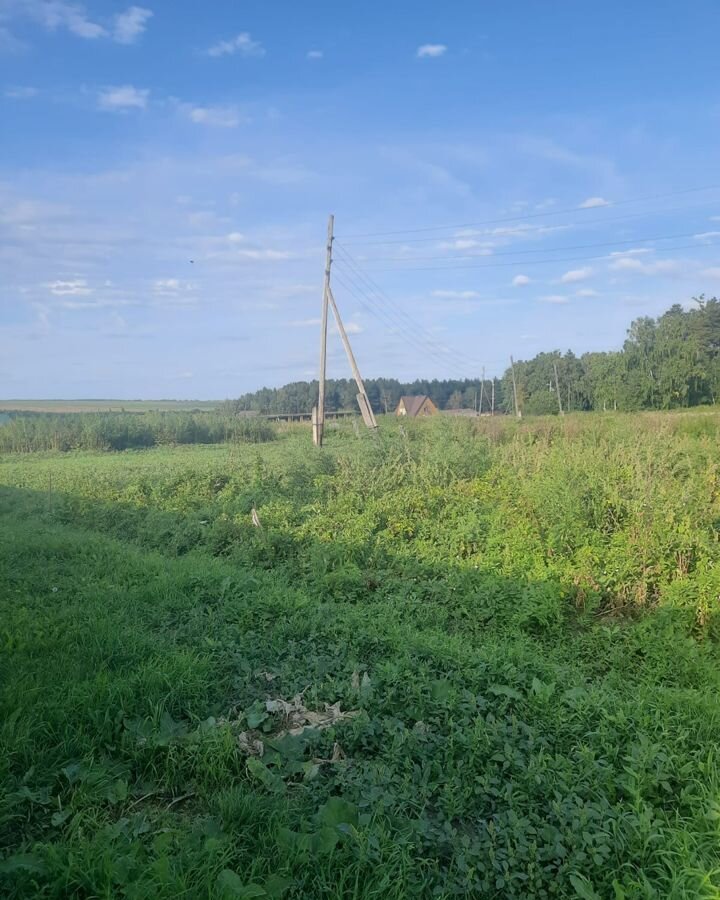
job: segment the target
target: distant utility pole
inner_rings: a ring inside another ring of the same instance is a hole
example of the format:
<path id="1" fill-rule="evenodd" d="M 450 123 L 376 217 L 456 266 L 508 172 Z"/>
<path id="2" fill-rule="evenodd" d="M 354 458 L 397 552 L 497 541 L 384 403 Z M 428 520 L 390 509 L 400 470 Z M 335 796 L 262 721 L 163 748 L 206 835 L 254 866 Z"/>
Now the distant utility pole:
<path id="1" fill-rule="evenodd" d="M 563 417 L 564 413 L 562 403 L 559 383 L 557 365 L 555 361 L 553 364 L 555 379 L 555 384 L 558 403 L 559 410 L 559 414 Z"/>
<path id="2" fill-rule="evenodd" d="M 495 400 L 495 378 L 493 377 L 491 381 L 491 416 L 494 416 Z"/>
<path id="3" fill-rule="evenodd" d="M 512 355 L 510 358 L 511 364 L 511 368 L 513 389 L 515 412 L 517 418 L 522 418 L 522 412 L 519 406 L 518 400 L 516 379 L 515 375 L 514 362 Z"/>
<path id="4" fill-rule="evenodd" d="M 482 414 L 483 404 L 484 389 L 485 373 L 485 366 L 482 369 L 482 375 L 480 395 L 479 414 Z"/>
<path id="5" fill-rule="evenodd" d="M 326 260 L 322 306 L 319 387 L 317 406 L 312 409 L 312 423 L 313 443 L 317 446 L 322 446 L 325 415 L 325 392 L 326 370 L 327 338 L 328 308 L 330 285 L 330 277 L 332 261 L 332 248 L 334 236 L 334 215 L 329 215 L 326 251 Z"/>
<path id="6" fill-rule="evenodd" d="M 364 423 L 369 429 L 377 429 L 377 425 L 361 375 L 358 367 L 332 291 L 330 279 L 332 260 L 332 248 L 334 237 L 334 216 L 330 215 L 328 225 L 327 247 L 321 326 L 321 339 L 318 402 L 312 411 L 312 423 L 313 443 L 317 446 L 322 446 L 325 417 L 326 369 L 328 312 L 331 305 L 340 336 L 349 361 L 352 372 L 358 388 L 357 400 Z"/>

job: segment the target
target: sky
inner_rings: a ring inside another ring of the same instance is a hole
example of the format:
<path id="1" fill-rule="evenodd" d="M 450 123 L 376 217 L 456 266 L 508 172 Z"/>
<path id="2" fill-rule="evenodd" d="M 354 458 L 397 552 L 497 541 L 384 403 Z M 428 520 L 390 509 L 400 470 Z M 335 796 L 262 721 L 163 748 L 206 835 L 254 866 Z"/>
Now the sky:
<path id="1" fill-rule="evenodd" d="M 316 376 L 328 214 L 336 216 L 332 287 L 363 374 L 369 377 L 475 377 L 502 373 L 509 361 L 552 349 L 582 351 L 620 348 L 631 320 L 720 292 L 720 76 L 717 59 L 718 0 L 554 1 L 426 0 L 347 3 L 247 0 L 139 0 L 137 5 L 106 0 L 0 0 L 0 396 L 4 398 L 222 398 Z M 335 328 L 330 333 L 328 377 L 350 377 Z"/>

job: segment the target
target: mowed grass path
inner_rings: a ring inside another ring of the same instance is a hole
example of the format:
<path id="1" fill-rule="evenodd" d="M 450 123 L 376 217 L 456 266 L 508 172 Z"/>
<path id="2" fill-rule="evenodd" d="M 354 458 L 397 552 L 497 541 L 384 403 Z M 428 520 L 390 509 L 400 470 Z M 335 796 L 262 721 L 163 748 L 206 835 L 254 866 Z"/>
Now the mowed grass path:
<path id="1" fill-rule="evenodd" d="M 467 426 L 444 423 L 358 454 L 351 433 L 338 430 L 328 453 L 313 457 L 293 432 L 282 446 L 236 451 L 206 450 L 8 460 L 0 466 L 0 716 L 0 845 L 0 889 L 9 897 L 701 897 L 718 897 L 720 889 L 719 660 L 707 587 L 712 583 L 714 499 L 706 493 L 714 438 L 702 428 L 646 437 L 666 450 L 654 465 L 656 510 L 647 520 L 645 483 L 631 490 L 643 472 L 635 428 L 622 423 L 611 437 L 627 471 L 614 474 L 607 450 L 581 431 L 487 442 Z M 329 728 L 292 735 L 270 701 L 298 696 L 308 711 L 353 712 Z M 264 756 L 250 757 L 239 733 L 264 741 Z M 602 531 L 598 514 L 612 503 L 614 530 Z M 622 550 L 629 571 L 602 576 Z M 686 532 L 682 509 L 689 508 L 692 530 L 683 546 L 674 546 Z M 249 524 L 249 506 L 259 508 L 263 531 Z M 658 572 L 653 554 L 673 558 Z M 633 555 L 642 536 L 643 571 Z M 666 526 L 652 543 L 655 516 Z M 597 575 L 574 583 L 573 571 Z"/>

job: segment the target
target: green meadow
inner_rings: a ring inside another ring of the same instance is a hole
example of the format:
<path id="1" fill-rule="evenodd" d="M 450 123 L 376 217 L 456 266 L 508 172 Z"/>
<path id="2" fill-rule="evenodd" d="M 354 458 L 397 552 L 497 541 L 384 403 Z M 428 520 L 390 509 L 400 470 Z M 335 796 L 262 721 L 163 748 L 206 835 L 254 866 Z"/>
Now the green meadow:
<path id="1" fill-rule="evenodd" d="M 403 423 L 385 417 L 377 439 L 349 421 L 330 425 L 324 450 L 312 448 L 307 426 L 231 432 L 212 444 L 183 444 L 176 430 L 145 449 L 75 450 L 83 441 L 44 443 L 46 431 L 0 457 L 0 895 L 10 898 L 383 898 L 658 898 L 720 898 L 720 413 L 591 414 L 518 420 L 445 418 Z"/>

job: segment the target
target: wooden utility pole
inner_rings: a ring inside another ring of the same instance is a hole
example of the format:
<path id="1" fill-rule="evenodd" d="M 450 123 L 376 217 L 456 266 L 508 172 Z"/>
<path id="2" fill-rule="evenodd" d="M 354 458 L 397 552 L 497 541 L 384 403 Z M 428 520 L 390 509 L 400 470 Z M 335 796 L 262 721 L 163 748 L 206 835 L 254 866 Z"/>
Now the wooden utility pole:
<path id="1" fill-rule="evenodd" d="M 511 363 L 511 367 L 513 390 L 515 410 L 516 416 L 521 419 L 522 413 L 519 406 L 518 401 L 517 389 L 513 357 L 511 355 L 510 359 Z"/>
<path id="2" fill-rule="evenodd" d="M 555 379 L 555 385 L 558 403 L 559 410 L 559 414 L 563 417 L 564 413 L 562 403 L 559 383 L 557 365 L 555 361 L 553 364 Z"/>
<path id="3" fill-rule="evenodd" d="M 363 381 L 341 318 L 331 289 L 328 284 L 327 292 L 339 333 L 345 349 L 358 390 L 357 399 L 364 422 L 368 428 L 377 429 L 377 423 L 373 414 Z"/>
<path id="4" fill-rule="evenodd" d="M 491 416 L 494 416 L 495 400 L 495 378 L 493 377 L 491 381 Z"/>
<path id="5" fill-rule="evenodd" d="M 324 281 L 321 326 L 320 364 L 318 401 L 317 406 L 312 409 L 312 421 L 313 443 L 317 446 L 322 446 L 325 416 L 325 394 L 327 343 L 328 306 L 330 291 L 330 276 L 332 261 L 332 253 L 334 222 L 334 215 L 329 215 L 327 239 L 325 275 Z"/>
<path id="6" fill-rule="evenodd" d="M 482 369 L 482 375 L 480 395 L 480 402 L 478 412 L 481 416 L 483 407 L 484 388 L 485 374 L 485 366 Z"/>
<path id="7" fill-rule="evenodd" d="M 328 312 L 331 304 L 336 324 L 358 388 L 357 400 L 365 425 L 372 430 L 378 428 L 366 390 L 332 291 L 330 281 L 334 232 L 334 216 L 330 214 L 328 224 L 325 276 L 324 283 L 321 328 L 320 364 L 318 402 L 312 411 L 312 425 L 313 443 L 317 446 L 322 446 L 325 417 L 325 406 Z"/>

